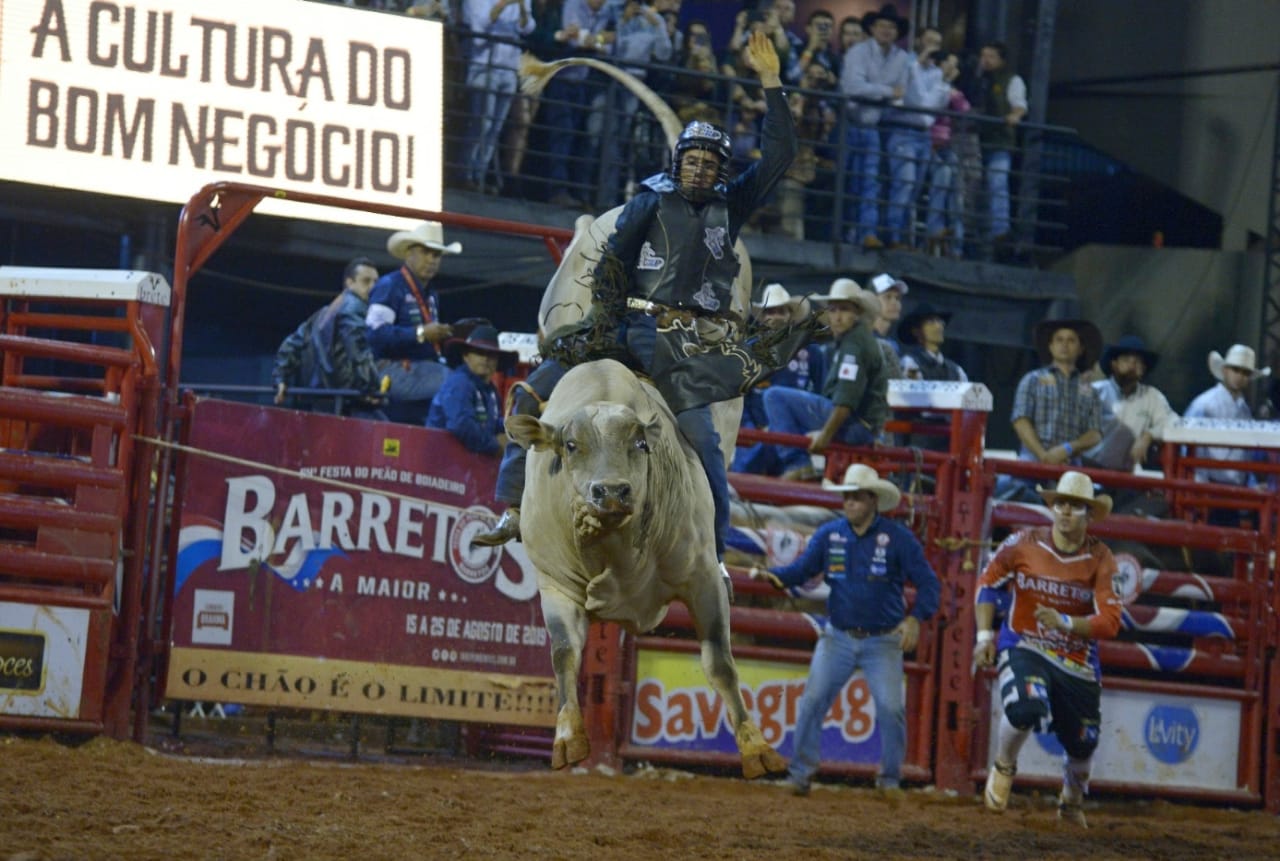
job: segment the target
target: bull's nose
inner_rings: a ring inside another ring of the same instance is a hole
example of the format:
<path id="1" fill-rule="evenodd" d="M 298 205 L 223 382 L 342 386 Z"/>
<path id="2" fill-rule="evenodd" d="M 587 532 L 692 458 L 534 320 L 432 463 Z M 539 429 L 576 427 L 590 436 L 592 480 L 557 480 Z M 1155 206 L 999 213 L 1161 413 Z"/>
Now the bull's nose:
<path id="1" fill-rule="evenodd" d="M 591 503 L 599 508 L 608 509 L 616 507 L 625 508 L 631 506 L 631 486 L 629 482 L 623 481 L 597 481 L 590 484 L 589 491 Z"/>

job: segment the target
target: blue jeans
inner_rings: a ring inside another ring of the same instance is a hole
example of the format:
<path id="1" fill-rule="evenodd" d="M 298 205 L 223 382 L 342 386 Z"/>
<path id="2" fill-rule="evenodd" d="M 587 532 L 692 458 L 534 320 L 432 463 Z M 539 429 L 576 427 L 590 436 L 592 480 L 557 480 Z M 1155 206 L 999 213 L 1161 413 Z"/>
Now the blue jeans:
<path id="1" fill-rule="evenodd" d="M 796 722 L 793 754 L 789 768 L 789 778 L 794 784 L 807 785 L 819 767 L 822 724 L 840 690 L 857 669 L 861 669 L 874 702 L 876 723 L 880 737 L 881 756 L 878 786 L 895 787 L 899 784 L 906 745 L 906 727 L 904 693 L 903 654 L 898 636 L 892 633 L 858 639 L 828 624 L 816 645 Z"/>
<path id="2" fill-rule="evenodd" d="M 528 452 L 516 442 L 508 442 L 498 472 L 494 499 L 512 506 L 520 507 L 525 483 L 525 466 Z M 553 359 L 544 359 L 528 376 L 524 382 L 536 392 L 538 398 L 545 402 L 568 369 Z M 539 416 L 541 408 L 536 399 L 519 388 L 513 399 L 512 414 Z"/>
<path id="3" fill-rule="evenodd" d="M 895 128 L 889 133 L 887 146 L 891 179 L 886 223 L 888 231 L 888 238 L 891 243 L 906 242 L 910 237 L 915 202 L 924 179 L 931 153 L 931 144 L 928 131 L 924 129 Z"/>
<path id="4" fill-rule="evenodd" d="M 574 176 L 576 185 L 593 186 L 594 180 L 584 158 L 574 159 L 575 150 L 583 152 L 583 132 L 588 116 L 588 106 L 592 91 L 586 79 L 566 80 L 561 76 L 556 76 L 549 81 L 544 91 L 542 110 L 548 130 L 550 157 L 548 172 L 553 186 L 558 191 L 568 191 L 569 177 Z"/>
<path id="5" fill-rule="evenodd" d="M 515 70 L 483 64 L 471 67 L 468 72 L 466 83 L 470 93 L 472 127 L 470 131 L 466 159 L 466 180 L 477 185 L 483 184 L 516 91 L 517 75 Z"/>
<path id="6" fill-rule="evenodd" d="M 847 130 L 846 138 L 848 155 L 846 161 L 846 197 L 844 219 L 847 226 L 846 238 L 859 242 L 868 237 L 876 235 L 880 225 L 879 213 L 881 144 L 878 128 L 851 124 Z"/>
<path id="7" fill-rule="evenodd" d="M 407 369 L 401 360 L 379 360 L 379 375 L 390 378 L 390 385 L 387 392 L 388 400 L 383 410 L 391 420 L 404 423 L 425 424 L 427 413 L 434 395 L 438 392 L 449 373 L 449 367 L 433 360 L 417 360 L 409 362 Z"/>
<path id="8" fill-rule="evenodd" d="M 942 236 L 944 230 L 950 229 L 957 246 L 963 240 L 962 197 L 960 186 L 960 169 L 959 158 L 953 149 L 949 147 L 934 151 L 930 169 L 929 202 L 927 221 L 927 232 L 930 237 Z"/>
<path id="9" fill-rule="evenodd" d="M 1011 166 L 1011 153 L 1006 150 L 992 150 L 984 153 L 984 160 L 990 215 L 989 237 L 999 237 L 1008 234 L 1010 230 L 1010 200 L 1009 177 Z"/>
<path id="10" fill-rule="evenodd" d="M 818 394 L 779 386 L 764 390 L 764 403 L 770 430 L 779 433 L 803 434 L 822 428 L 834 410 L 834 406 L 830 400 Z M 874 440 L 873 430 L 852 414 L 836 433 L 836 440 L 851 445 L 871 445 Z M 782 447 L 780 460 L 783 473 L 809 463 L 809 455 L 806 449 Z"/>

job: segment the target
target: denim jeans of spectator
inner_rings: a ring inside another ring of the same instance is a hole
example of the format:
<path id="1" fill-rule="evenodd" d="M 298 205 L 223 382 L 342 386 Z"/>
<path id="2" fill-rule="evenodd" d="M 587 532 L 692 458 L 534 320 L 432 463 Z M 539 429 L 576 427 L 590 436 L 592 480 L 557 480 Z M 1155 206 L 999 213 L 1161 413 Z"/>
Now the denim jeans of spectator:
<path id="1" fill-rule="evenodd" d="M 493 163 L 496 147 L 517 88 L 517 75 L 515 70 L 485 64 L 472 66 L 468 71 L 466 84 L 469 91 L 471 118 L 466 160 L 466 180 L 478 186 L 483 186 L 489 166 Z"/>
<path id="2" fill-rule="evenodd" d="M 823 396 L 801 390 L 778 386 L 765 389 L 764 402 L 770 430 L 778 433 L 803 434 L 822 428 L 834 410 L 832 402 Z M 836 433 L 836 440 L 851 445 L 870 445 L 875 440 L 872 431 L 855 416 L 851 416 Z M 781 452 L 781 470 L 785 472 L 809 463 L 809 454 L 804 448 L 782 447 Z"/>
<path id="3" fill-rule="evenodd" d="M 846 132 L 847 152 L 846 163 L 844 221 L 846 225 L 846 239 L 859 244 L 869 236 L 877 236 L 880 225 L 879 207 L 880 189 L 879 175 L 881 160 L 881 143 L 879 130 L 875 127 L 869 127 L 851 123 Z"/>
<path id="4" fill-rule="evenodd" d="M 892 127 L 887 138 L 887 149 L 889 156 L 890 181 L 889 202 L 886 216 L 887 238 L 891 244 L 911 242 L 916 202 L 925 177 L 931 154 L 931 144 L 927 129 Z"/>
<path id="5" fill-rule="evenodd" d="M 953 247 L 958 248 L 964 237 L 962 210 L 963 199 L 959 158 L 953 149 L 947 147 L 933 152 L 930 164 L 929 203 L 926 224 L 928 236 L 935 238 L 949 235 L 953 242 Z"/>
<path id="6" fill-rule="evenodd" d="M 559 75 L 549 81 L 544 91 L 542 109 L 548 131 L 550 162 L 548 168 L 552 193 L 559 192 L 575 193 L 581 188 L 594 188 L 594 177 L 588 166 L 589 160 L 578 154 L 589 148 L 584 143 L 584 131 L 593 89 L 587 80 L 565 80 Z M 574 177 L 574 188 L 569 187 L 570 176 Z"/>
<path id="7" fill-rule="evenodd" d="M 990 217 L 988 237 L 993 238 L 1006 236 L 1010 230 L 1010 196 L 1009 177 L 1012 159 L 1010 150 L 992 150 L 984 153 L 984 160 Z"/>
<path id="8" fill-rule="evenodd" d="M 443 384 L 449 372 L 449 368 L 438 362 L 426 360 L 405 362 L 400 360 L 381 360 L 379 364 L 379 375 L 391 379 L 387 392 L 388 401 L 382 409 L 392 421 L 419 424 L 424 424 L 432 400 Z"/>
<path id="9" fill-rule="evenodd" d="M 596 203 L 600 209 L 609 209 L 623 201 L 623 184 L 631 165 L 631 135 L 633 119 L 639 108 L 639 98 L 616 82 L 611 82 L 609 86 L 600 91 L 592 101 L 587 128 L 588 140 L 599 142 L 599 157 L 600 179 Z"/>
<path id="10" fill-rule="evenodd" d="M 880 743 L 880 771 L 877 785 L 884 788 L 898 787 L 906 745 L 906 730 L 903 664 L 904 659 L 898 636 L 892 633 L 858 639 L 841 630 L 832 628 L 829 621 L 816 645 L 796 721 L 793 750 L 789 768 L 789 778 L 792 783 L 807 786 L 818 769 L 821 759 L 821 738 L 823 723 L 838 694 L 857 669 L 861 670 L 874 703 L 846 706 L 853 709 L 863 708 L 866 721 L 873 720 Z"/>

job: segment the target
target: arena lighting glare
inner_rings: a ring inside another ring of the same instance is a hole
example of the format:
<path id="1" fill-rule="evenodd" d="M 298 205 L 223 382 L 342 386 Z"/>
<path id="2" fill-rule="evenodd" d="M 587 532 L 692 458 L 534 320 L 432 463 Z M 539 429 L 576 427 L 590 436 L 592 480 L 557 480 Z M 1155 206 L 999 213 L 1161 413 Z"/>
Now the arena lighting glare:
<path id="1" fill-rule="evenodd" d="M 193 190 L 208 182 L 227 180 L 438 211 L 442 181 L 443 29 L 439 23 L 300 0 L 227 0 L 199 7 L 183 0 L 95 2 L 88 0 L 0 0 L 0 179 L 182 204 Z M 267 199 L 257 211 L 308 219 L 393 228 L 407 227 L 417 221 Z"/>

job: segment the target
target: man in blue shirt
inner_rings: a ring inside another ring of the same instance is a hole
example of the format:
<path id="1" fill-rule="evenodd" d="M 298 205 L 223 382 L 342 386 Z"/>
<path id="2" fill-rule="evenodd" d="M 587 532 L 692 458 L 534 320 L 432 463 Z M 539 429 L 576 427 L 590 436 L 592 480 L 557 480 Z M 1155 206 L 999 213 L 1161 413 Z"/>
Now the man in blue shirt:
<path id="1" fill-rule="evenodd" d="M 432 401 L 426 426 L 449 430 L 468 450 L 481 454 L 498 455 L 506 445 L 501 407 L 492 378 L 498 370 L 508 374 L 518 359 L 516 352 L 500 350 L 497 329 L 490 325 L 479 325 L 465 339 L 455 338 L 445 343 L 443 351 L 447 361 L 454 368 Z"/>
<path id="2" fill-rule="evenodd" d="M 875 704 L 875 717 L 881 741 L 881 759 L 876 788 L 893 789 L 899 786 L 906 743 L 903 654 L 915 650 L 921 622 L 931 618 L 939 606 L 940 584 L 914 534 L 907 527 L 880 515 L 897 507 L 901 492 L 864 463 L 848 467 L 842 484 L 824 481 L 824 488 L 842 493 L 844 517 L 825 523 L 813 534 L 800 558 L 790 565 L 751 574 L 766 578 L 779 589 L 802 584 L 821 572 L 829 588 L 828 619 L 816 646 L 796 722 L 794 745 L 788 780 L 795 795 L 807 795 L 813 774 L 818 770 L 823 723 L 836 697 L 857 669 L 861 669 Z M 908 581 L 916 588 L 916 601 L 909 615 L 903 590 Z"/>

